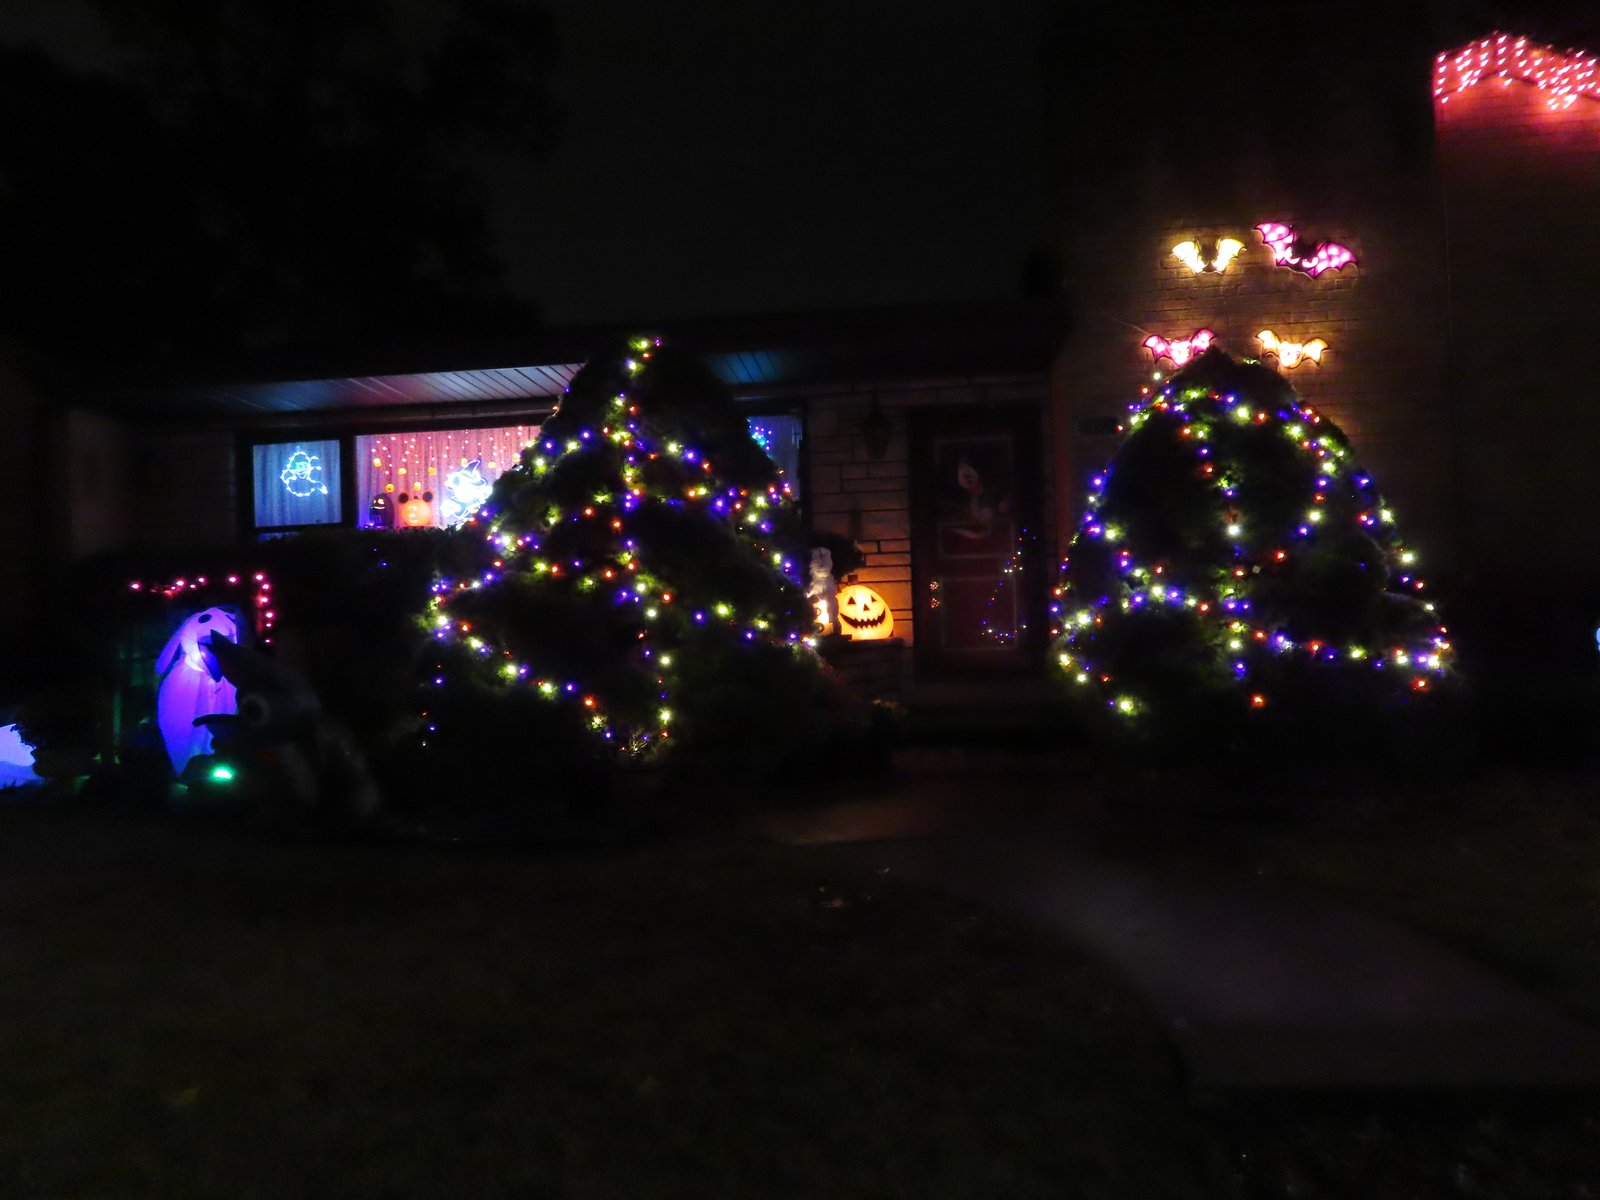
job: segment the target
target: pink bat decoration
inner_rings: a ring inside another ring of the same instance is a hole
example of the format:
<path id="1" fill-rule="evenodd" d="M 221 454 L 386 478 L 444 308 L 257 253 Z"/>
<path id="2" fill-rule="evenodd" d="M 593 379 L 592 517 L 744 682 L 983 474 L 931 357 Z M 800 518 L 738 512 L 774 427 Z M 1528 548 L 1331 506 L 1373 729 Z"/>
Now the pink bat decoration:
<path id="1" fill-rule="evenodd" d="M 1264 222 L 1255 227 L 1272 253 L 1276 264 L 1296 269 L 1314 278 L 1326 270 L 1337 270 L 1356 262 L 1353 253 L 1341 244 L 1324 241 L 1312 244 L 1296 236 L 1293 227 L 1275 222 Z"/>
<path id="2" fill-rule="evenodd" d="M 1141 344 L 1152 353 L 1155 363 L 1168 358 L 1176 368 L 1183 366 L 1194 357 L 1209 348 L 1216 335 L 1208 329 L 1200 329 L 1184 339 L 1169 340 L 1153 334 Z"/>

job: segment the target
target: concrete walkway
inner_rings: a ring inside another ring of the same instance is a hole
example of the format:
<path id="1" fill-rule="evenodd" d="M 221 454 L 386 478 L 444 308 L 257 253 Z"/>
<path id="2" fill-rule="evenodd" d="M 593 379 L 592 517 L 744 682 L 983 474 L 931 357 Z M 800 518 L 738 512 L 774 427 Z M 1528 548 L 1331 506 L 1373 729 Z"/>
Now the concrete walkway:
<path id="1" fill-rule="evenodd" d="M 1054 930 L 1113 965 L 1166 1025 L 1197 1091 L 1259 1089 L 1600 1087 L 1600 1038 L 1529 993 L 1420 934 L 1317 893 L 1262 881 L 1179 878 L 1106 858 L 1062 817 L 1061 781 L 1052 786 L 1053 805 L 1026 784 L 979 798 L 952 776 L 928 781 L 929 796 L 919 805 L 914 784 L 895 797 L 767 819 L 763 835 L 826 853 L 866 873 L 887 873 L 1007 912 Z"/>

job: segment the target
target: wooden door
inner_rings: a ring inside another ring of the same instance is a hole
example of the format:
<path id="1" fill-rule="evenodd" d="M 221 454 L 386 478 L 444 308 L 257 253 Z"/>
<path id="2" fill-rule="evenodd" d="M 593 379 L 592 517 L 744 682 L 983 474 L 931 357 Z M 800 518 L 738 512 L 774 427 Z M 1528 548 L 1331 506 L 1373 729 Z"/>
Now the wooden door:
<path id="1" fill-rule="evenodd" d="M 1038 666 L 1045 638 L 1040 482 L 1040 464 L 1044 453 L 1037 407 L 930 410 L 914 413 L 911 429 L 911 485 L 916 666 L 920 675 L 1020 672 Z"/>

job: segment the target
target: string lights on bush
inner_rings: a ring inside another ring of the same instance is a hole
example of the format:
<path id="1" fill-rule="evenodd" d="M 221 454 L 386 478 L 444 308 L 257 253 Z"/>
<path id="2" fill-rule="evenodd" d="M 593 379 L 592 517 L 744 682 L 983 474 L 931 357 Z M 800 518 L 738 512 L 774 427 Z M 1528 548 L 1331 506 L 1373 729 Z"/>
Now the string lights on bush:
<path id="1" fill-rule="evenodd" d="M 1073 685 L 1098 698 L 1106 710 L 1128 720 L 1203 696 L 1246 715 L 1269 711 L 1285 689 L 1316 685 L 1321 672 L 1335 672 L 1389 698 L 1426 695 L 1450 672 L 1452 645 L 1417 574 L 1417 554 L 1400 539 L 1393 513 L 1357 462 L 1344 434 L 1265 367 L 1235 362 L 1216 350 L 1130 406 L 1123 447 L 1095 479 L 1050 606 L 1056 665 Z"/>
<path id="2" fill-rule="evenodd" d="M 796 515 L 793 488 L 757 445 L 737 413 L 719 444 L 696 445 L 672 432 L 673 413 L 641 410 L 640 388 L 647 389 L 662 352 L 659 338 L 635 338 L 619 368 L 621 386 L 603 395 L 595 391 L 609 364 L 594 364 L 582 371 L 518 464 L 501 478 L 487 504 L 463 528 L 481 535 L 483 559 L 469 574 L 436 582 L 427 618 L 436 641 L 459 652 L 458 661 L 477 664 L 479 676 L 570 708 L 596 739 L 622 760 L 652 759 L 674 738 L 678 723 L 676 696 L 691 658 L 730 644 L 775 648 L 815 660 L 811 607 L 799 586 L 799 566 L 782 541 Z M 529 599 L 574 606 L 607 631 L 607 645 L 622 646 L 619 661 L 556 668 L 560 653 L 541 654 L 521 617 L 491 599 L 508 588 Z M 702 573 L 663 568 L 661 555 L 686 528 L 670 522 L 693 519 L 723 557 Z M 431 683 L 442 690 L 454 683 L 443 657 Z M 424 728 L 438 732 L 430 714 Z"/>

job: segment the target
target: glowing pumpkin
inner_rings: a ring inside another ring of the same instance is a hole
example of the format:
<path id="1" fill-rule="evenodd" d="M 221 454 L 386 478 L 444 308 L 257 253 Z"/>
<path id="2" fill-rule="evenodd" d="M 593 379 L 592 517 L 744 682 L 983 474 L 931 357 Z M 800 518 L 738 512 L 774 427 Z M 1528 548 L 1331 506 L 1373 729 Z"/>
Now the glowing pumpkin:
<path id="1" fill-rule="evenodd" d="M 401 525 L 407 527 L 422 527 L 434 525 L 434 517 L 432 503 L 433 495 L 431 491 L 425 491 L 421 495 L 408 498 L 404 492 L 399 495 L 399 520 Z"/>
<path id="2" fill-rule="evenodd" d="M 872 589 L 861 584 L 851 584 L 839 590 L 836 599 L 840 631 L 853 640 L 875 640 L 891 637 L 894 627 L 893 616 L 884 598 Z"/>

